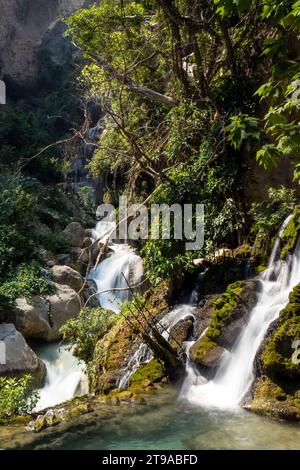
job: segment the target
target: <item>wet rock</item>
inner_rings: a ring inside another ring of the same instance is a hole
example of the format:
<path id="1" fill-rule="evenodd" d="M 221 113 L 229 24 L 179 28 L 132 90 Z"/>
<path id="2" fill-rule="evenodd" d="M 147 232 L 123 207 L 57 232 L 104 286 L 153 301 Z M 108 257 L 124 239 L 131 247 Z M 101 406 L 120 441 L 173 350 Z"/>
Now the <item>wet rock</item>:
<path id="1" fill-rule="evenodd" d="M 86 286 L 83 291 L 83 299 L 85 304 L 88 300 L 88 306 L 92 308 L 96 308 L 100 306 L 99 300 L 98 300 L 96 295 L 94 295 L 97 291 L 97 286 L 94 280 L 88 280 L 86 284 Z"/>
<path id="2" fill-rule="evenodd" d="M 189 339 L 192 334 L 193 330 L 194 322 L 194 317 L 190 316 L 186 318 L 181 320 L 175 325 L 171 328 L 170 333 L 170 341 L 169 341 L 174 350 L 178 350 L 178 349 L 182 348 L 183 343 Z"/>
<path id="3" fill-rule="evenodd" d="M 75 270 L 68 266 L 63 266 L 57 265 L 52 268 L 53 279 L 54 281 L 55 282 L 62 285 L 66 285 L 68 286 L 77 292 L 79 292 L 81 289 L 83 285 L 83 279 L 81 275 L 76 271 Z"/>
<path id="4" fill-rule="evenodd" d="M 7 376 L 21 376 L 26 373 L 31 375 L 33 379 L 32 386 L 39 387 L 43 384 L 46 374 L 46 368 L 43 362 L 41 361 L 27 344 L 24 338 L 20 332 L 16 330 L 15 326 L 12 324 L 2 324 L 0 327 L 0 341 L 4 343 L 5 347 L 5 364 L 0 364 L 0 374 Z"/>

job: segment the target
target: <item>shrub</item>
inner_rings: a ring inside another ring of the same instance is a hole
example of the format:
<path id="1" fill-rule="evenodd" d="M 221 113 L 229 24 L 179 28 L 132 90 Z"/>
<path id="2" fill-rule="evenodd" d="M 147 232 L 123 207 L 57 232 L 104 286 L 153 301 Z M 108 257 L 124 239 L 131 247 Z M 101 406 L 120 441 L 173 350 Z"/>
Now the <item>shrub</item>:
<path id="1" fill-rule="evenodd" d="M 250 212 L 253 219 L 253 224 L 251 230 L 252 233 L 256 235 L 256 241 L 259 242 L 269 235 L 272 237 L 279 228 L 284 220 L 293 210 L 296 200 L 294 190 L 281 186 L 279 189 L 269 188 L 268 193 L 268 200 L 262 203 L 253 203 Z"/>
<path id="2" fill-rule="evenodd" d="M 74 353 L 76 357 L 86 362 L 91 361 L 96 344 L 107 332 L 113 325 L 119 317 L 112 312 L 101 308 L 96 308 L 92 309 L 84 309 L 78 318 L 69 320 L 61 329 L 64 340 L 73 345 L 75 345 Z"/>
<path id="3" fill-rule="evenodd" d="M 50 272 L 42 267 L 35 261 L 30 264 L 22 264 L 20 267 L 10 274 L 5 282 L 0 285 L 0 305 L 1 305 L 8 309 L 12 309 L 14 306 L 15 299 L 20 296 L 26 297 L 29 301 L 33 295 L 48 295 L 54 293 L 55 289 L 51 281 Z"/>
<path id="4" fill-rule="evenodd" d="M 39 397 L 38 395 L 38 391 L 31 391 L 30 386 L 33 378 L 29 375 L 24 375 L 23 377 L 19 378 L 0 377 L 0 419 L 4 419 L 14 415 L 26 415 L 31 413 L 34 409 L 37 403 Z"/>

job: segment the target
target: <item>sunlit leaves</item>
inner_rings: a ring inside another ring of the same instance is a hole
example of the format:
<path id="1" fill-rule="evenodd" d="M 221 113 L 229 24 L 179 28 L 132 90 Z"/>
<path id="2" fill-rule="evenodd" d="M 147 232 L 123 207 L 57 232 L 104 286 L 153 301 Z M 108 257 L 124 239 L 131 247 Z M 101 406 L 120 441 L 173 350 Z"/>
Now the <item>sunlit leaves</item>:
<path id="1" fill-rule="evenodd" d="M 239 149 L 244 141 L 250 138 L 257 140 L 260 138 L 259 120 L 255 118 L 241 113 L 238 115 L 229 117 L 231 122 L 226 128 L 228 135 L 228 141 L 232 144 L 235 149 Z"/>

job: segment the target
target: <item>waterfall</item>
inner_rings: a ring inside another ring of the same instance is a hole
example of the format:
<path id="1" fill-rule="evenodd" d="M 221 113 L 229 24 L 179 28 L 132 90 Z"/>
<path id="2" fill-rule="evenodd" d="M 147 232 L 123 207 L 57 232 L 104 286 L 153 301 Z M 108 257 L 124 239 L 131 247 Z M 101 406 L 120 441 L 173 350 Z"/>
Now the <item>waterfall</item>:
<path id="1" fill-rule="evenodd" d="M 127 244 L 120 244 L 110 243 L 109 246 L 114 251 L 95 268 L 97 269 L 91 269 L 89 273 L 88 279 L 94 280 L 97 286 L 98 298 L 100 305 L 104 308 L 115 312 L 119 312 L 121 304 L 125 301 L 129 299 L 129 290 L 111 291 L 111 289 L 124 289 L 128 288 L 126 280 L 132 285 L 137 285 L 141 281 L 143 274 L 143 267 L 141 258 L 137 255 L 132 247 Z M 114 228 L 114 223 L 101 221 L 97 223 L 95 231 L 97 238 L 104 242 L 110 239 L 110 233 Z"/>
<path id="2" fill-rule="evenodd" d="M 57 405 L 71 399 L 75 396 L 79 396 L 88 393 L 88 386 L 87 379 L 84 373 L 85 365 L 77 360 L 66 346 L 59 347 L 59 344 L 42 345 L 37 352 L 39 356 L 45 363 L 47 370 L 46 382 L 44 386 L 40 391 L 40 396 L 36 408 L 36 412 L 46 408 Z"/>
<path id="3" fill-rule="evenodd" d="M 190 301 L 192 303 L 178 305 L 164 316 L 161 321 L 156 324 L 157 329 L 166 340 L 169 340 L 170 334 L 170 330 L 180 321 L 188 317 L 193 316 L 194 307 L 192 301 L 194 295 L 192 294 Z M 149 362 L 154 357 L 152 352 L 150 348 L 143 341 L 140 345 L 129 361 L 126 367 L 123 371 L 121 378 L 118 383 L 118 387 L 122 388 L 126 388 L 128 385 L 131 377 L 141 364 Z"/>
<path id="4" fill-rule="evenodd" d="M 277 318 L 280 312 L 287 305 L 289 294 L 294 286 L 300 282 L 300 244 L 298 240 L 294 255 L 287 255 L 286 261 L 280 260 L 280 238 L 290 218 L 288 218 L 282 226 L 272 251 L 268 268 L 259 276 L 262 288 L 256 305 L 251 312 L 249 322 L 238 338 L 231 352 L 226 352 L 223 356 L 214 379 L 209 381 L 203 378 L 197 370 L 191 368 L 188 360 L 187 376 L 181 392 L 181 397 L 191 402 L 205 407 L 228 408 L 234 408 L 238 406 L 248 391 L 254 379 L 253 370 L 254 359 L 270 324 Z"/>

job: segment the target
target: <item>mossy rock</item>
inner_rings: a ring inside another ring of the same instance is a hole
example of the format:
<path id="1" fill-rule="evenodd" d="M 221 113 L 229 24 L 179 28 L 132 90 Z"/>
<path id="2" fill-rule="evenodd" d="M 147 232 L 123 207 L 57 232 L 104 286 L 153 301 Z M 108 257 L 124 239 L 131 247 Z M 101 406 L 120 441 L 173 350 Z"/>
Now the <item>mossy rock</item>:
<path id="1" fill-rule="evenodd" d="M 262 376 L 255 383 L 253 391 L 253 400 L 245 407 L 248 409 L 259 414 L 289 420 L 300 420 L 300 390 L 291 394 L 286 391 L 279 385 L 266 376 Z"/>
<path id="2" fill-rule="evenodd" d="M 257 298 L 257 293 L 259 285 L 256 281 L 239 281 L 229 285 L 224 293 L 218 296 L 211 304 L 211 318 L 206 332 L 192 347 L 190 351 L 192 360 L 201 366 L 211 367 L 215 367 L 218 363 L 225 349 L 230 349 L 234 344 L 237 338 L 247 322 L 249 314 L 256 302 Z"/>
<path id="3" fill-rule="evenodd" d="M 129 388 L 130 390 L 134 389 L 147 387 L 151 384 L 154 384 L 162 381 L 166 376 L 166 372 L 162 364 L 156 359 L 151 359 L 148 363 L 142 364 L 139 367 L 132 376 L 129 383 Z"/>
<path id="4" fill-rule="evenodd" d="M 300 339 L 300 284 L 294 288 L 289 297 L 289 303 L 280 313 L 276 329 L 267 341 L 260 358 L 262 369 L 264 373 L 272 377 L 281 374 L 289 378 L 300 378 L 300 364 L 294 360 L 295 348 L 295 342 Z"/>
<path id="5" fill-rule="evenodd" d="M 216 299 L 214 303 L 214 311 L 212 317 L 206 336 L 214 341 L 220 336 L 221 332 L 225 325 L 230 319 L 233 313 L 241 298 L 246 282 L 244 281 L 237 281 L 237 282 L 228 286 L 226 292 Z"/>
<path id="6" fill-rule="evenodd" d="M 121 314 L 119 322 L 96 344 L 92 363 L 89 368 L 90 372 L 90 388 L 92 392 L 99 393 L 107 393 L 116 388 L 121 369 L 125 367 L 134 350 L 142 340 L 138 330 L 147 328 L 146 319 L 150 320 L 168 310 L 171 299 L 171 287 L 166 281 L 155 288 L 151 289 L 145 293 L 144 298 L 146 305 L 143 316 L 137 324 L 135 316 L 129 312 L 122 312 L 128 316 L 128 322 Z"/>
<path id="7" fill-rule="evenodd" d="M 283 233 L 281 237 L 281 259 L 285 259 L 287 255 L 293 253 L 297 243 L 300 233 L 300 206 L 297 206 L 294 211 L 293 217 L 288 224 Z"/>
<path id="8" fill-rule="evenodd" d="M 219 346 L 208 337 L 206 335 L 193 345 L 190 351 L 190 356 L 193 361 L 201 366 L 212 367 L 216 366 L 220 359 L 225 349 Z"/>

